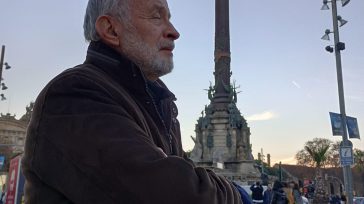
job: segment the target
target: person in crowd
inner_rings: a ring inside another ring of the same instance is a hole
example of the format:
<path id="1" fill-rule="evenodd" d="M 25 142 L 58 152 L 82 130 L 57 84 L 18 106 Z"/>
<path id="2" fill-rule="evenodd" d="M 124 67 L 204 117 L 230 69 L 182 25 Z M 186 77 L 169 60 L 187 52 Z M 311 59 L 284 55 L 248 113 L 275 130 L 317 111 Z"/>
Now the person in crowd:
<path id="1" fill-rule="evenodd" d="M 6 196 L 6 186 L 4 183 L 2 186 L 2 189 L 0 197 L 0 204 L 5 204 Z"/>
<path id="2" fill-rule="evenodd" d="M 339 195 L 336 195 L 334 194 L 330 196 L 329 200 L 330 204 L 340 204 L 341 203 L 341 199 Z"/>
<path id="3" fill-rule="evenodd" d="M 315 191 L 315 184 L 311 181 L 309 181 L 309 185 L 307 187 L 308 191 L 307 193 L 307 197 L 311 203 L 313 200 L 313 199 Z"/>
<path id="4" fill-rule="evenodd" d="M 25 177 L 25 204 L 118 204 L 122 203 L 135 204 L 242 204 L 240 194 L 231 182 L 210 170 L 194 166 L 193 162 L 187 158 L 182 148 L 180 128 L 177 118 L 178 112 L 175 102 L 176 98 L 159 77 L 172 72 L 174 43 L 180 35 L 171 22 L 171 14 L 166 0 L 89 0 L 84 20 L 84 35 L 89 44 L 85 61 L 81 64 L 65 71 L 49 82 L 36 99 L 30 123 L 27 132 L 24 156 L 22 160 L 22 166 Z"/>
<path id="5" fill-rule="evenodd" d="M 241 201 L 242 199 L 243 204 L 252 204 L 253 202 L 250 195 L 247 193 L 245 189 L 235 182 L 232 182 L 233 184 L 239 192 L 241 196 Z"/>
<path id="6" fill-rule="evenodd" d="M 294 204 L 293 190 L 291 186 L 286 182 L 282 182 L 283 187 L 282 188 L 285 193 L 287 197 L 288 201 L 289 204 Z"/>
<path id="7" fill-rule="evenodd" d="M 273 195 L 271 204 L 288 204 L 288 201 L 287 196 L 284 190 L 283 189 L 283 185 L 280 181 L 276 180 L 273 185 Z"/>
<path id="8" fill-rule="evenodd" d="M 302 196 L 302 203 L 305 204 L 309 204 L 309 201 L 307 197 L 303 195 Z"/>
<path id="9" fill-rule="evenodd" d="M 271 204 L 273 195 L 272 185 L 270 184 L 268 184 L 267 187 L 268 188 L 264 191 L 263 196 L 263 203 L 266 204 Z"/>
<path id="10" fill-rule="evenodd" d="M 341 204 L 346 204 L 347 200 L 346 196 L 343 192 L 343 194 L 341 194 Z"/>
<path id="11" fill-rule="evenodd" d="M 257 182 L 250 187 L 250 189 L 252 192 L 252 199 L 254 204 L 257 203 L 263 203 L 263 193 L 264 189 L 258 180 Z"/>
<path id="12" fill-rule="evenodd" d="M 297 183 L 292 181 L 290 184 L 291 189 L 292 187 L 292 192 L 294 199 L 294 204 L 303 204 L 302 196 L 298 185 Z"/>

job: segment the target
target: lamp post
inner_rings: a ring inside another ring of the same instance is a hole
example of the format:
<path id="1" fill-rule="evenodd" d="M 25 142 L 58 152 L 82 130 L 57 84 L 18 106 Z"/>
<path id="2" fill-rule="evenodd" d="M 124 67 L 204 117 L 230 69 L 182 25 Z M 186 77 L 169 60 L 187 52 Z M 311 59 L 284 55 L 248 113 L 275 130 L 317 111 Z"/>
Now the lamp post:
<path id="1" fill-rule="evenodd" d="M 2 77 L 3 65 L 5 66 L 5 69 L 9 69 L 12 67 L 6 62 L 4 63 L 5 47 L 6 46 L 2 45 L 0 61 L 0 86 L 1 90 L 6 90 L 8 88 L 3 81 Z M 6 98 L 2 92 L 0 95 L 0 98 L 1 96 L 0 100 L 6 100 Z"/>
<path id="2" fill-rule="evenodd" d="M 280 161 L 279 164 L 279 181 L 282 182 L 282 166 L 281 168 L 282 163 Z"/>
<path id="3" fill-rule="evenodd" d="M 337 0 L 333 0 L 329 1 L 327 0 L 323 0 L 323 4 L 322 10 L 329 10 L 328 2 L 331 2 L 332 9 L 333 31 L 331 32 L 329 29 L 325 30 L 325 35 L 321 38 L 329 41 L 329 34 L 333 32 L 334 36 L 334 47 L 328 46 L 324 49 L 331 53 L 335 51 L 336 66 L 337 74 L 338 90 L 340 111 L 342 126 L 343 133 L 341 146 L 350 147 L 352 151 L 352 143 L 348 139 L 346 123 L 345 101 L 344 98 L 343 77 L 342 75 L 341 50 L 345 50 L 345 43 L 339 41 L 339 24 L 340 22 L 340 27 L 347 23 L 342 17 L 337 15 Z M 345 186 L 345 190 L 347 197 L 348 204 L 353 204 L 352 174 L 350 165 L 344 165 L 343 168 L 344 180 Z M 346 6 L 350 0 L 341 0 L 342 6 Z"/>

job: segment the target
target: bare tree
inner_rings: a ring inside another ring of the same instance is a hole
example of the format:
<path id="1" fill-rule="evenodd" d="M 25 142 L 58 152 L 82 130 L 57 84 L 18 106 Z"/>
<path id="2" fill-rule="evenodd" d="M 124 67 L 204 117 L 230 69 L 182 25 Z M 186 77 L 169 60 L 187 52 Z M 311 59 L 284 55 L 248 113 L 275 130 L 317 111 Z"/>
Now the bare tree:
<path id="1" fill-rule="evenodd" d="M 304 149 L 303 149 L 297 152 L 295 156 L 298 165 L 301 165 L 315 167 L 322 167 L 331 166 L 332 161 L 329 161 L 333 158 L 335 158 L 334 154 L 332 154 L 336 151 L 331 151 L 330 146 L 331 148 L 333 143 L 331 140 L 323 138 L 314 138 L 313 140 L 305 142 Z"/>
<path id="2" fill-rule="evenodd" d="M 330 149 L 328 153 L 328 156 L 327 165 L 331 167 L 340 167 L 340 153 L 339 155 L 340 145 L 341 141 L 337 141 L 332 144 Z"/>
<path id="3" fill-rule="evenodd" d="M 360 168 L 358 169 L 363 170 L 364 168 L 364 151 L 356 148 L 354 150 L 354 157 L 355 163 L 355 167 Z"/>

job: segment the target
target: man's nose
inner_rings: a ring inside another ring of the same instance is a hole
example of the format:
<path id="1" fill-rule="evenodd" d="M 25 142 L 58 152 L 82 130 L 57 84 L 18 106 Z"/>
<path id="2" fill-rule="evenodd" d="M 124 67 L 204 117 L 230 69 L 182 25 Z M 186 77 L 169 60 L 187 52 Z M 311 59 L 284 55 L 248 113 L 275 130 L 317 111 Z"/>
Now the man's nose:
<path id="1" fill-rule="evenodd" d="M 180 34 L 179 33 L 171 22 L 168 22 L 168 24 L 169 24 L 166 32 L 166 36 L 165 37 L 173 40 L 177 40 L 180 36 Z"/>

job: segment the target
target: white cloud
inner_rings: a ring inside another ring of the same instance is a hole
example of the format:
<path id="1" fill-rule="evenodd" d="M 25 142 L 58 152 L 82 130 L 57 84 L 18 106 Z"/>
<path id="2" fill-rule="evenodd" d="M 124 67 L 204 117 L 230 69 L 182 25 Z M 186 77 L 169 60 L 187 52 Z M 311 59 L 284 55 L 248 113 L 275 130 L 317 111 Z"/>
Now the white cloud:
<path id="1" fill-rule="evenodd" d="M 261 121 L 270 120 L 275 118 L 279 116 L 278 115 L 272 111 L 265 111 L 265 112 L 252 115 L 247 117 L 247 120 L 250 121 Z"/>
<path id="2" fill-rule="evenodd" d="M 292 81 L 292 84 L 299 89 L 302 87 L 295 81 Z"/>

